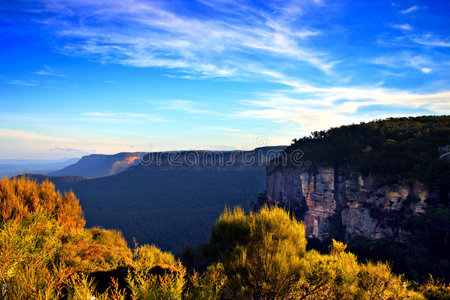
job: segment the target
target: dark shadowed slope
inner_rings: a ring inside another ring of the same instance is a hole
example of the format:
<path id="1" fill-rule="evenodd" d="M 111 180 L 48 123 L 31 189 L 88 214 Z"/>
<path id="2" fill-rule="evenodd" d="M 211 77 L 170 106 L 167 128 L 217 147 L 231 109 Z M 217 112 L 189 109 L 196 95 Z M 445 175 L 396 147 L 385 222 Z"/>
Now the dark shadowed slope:
<path id="1" fill-rule="evenodd" d="M 98 225 L 107 228 L 120 229 L 129 243 L 133 246 L 133 236 L 139 244 L 153 243 L 165 250 L 180 251 L 186 246 L 195 246 L 208 241 L 210 228 L 226 206 L 231 207 L 239 205 L 248 210 L 250 202 L 256 200 L 256 195 L 264 191 L 266 156 L 271 148 L 263 148 L 260 152 L 262 161 L 252 161 L 251 156 L 247 157 L 249 162 L 236 158 L 233 163 L 225 167 L 216 160 L 208 160 L 210 164 L 203 165 L 204 151 L 186 151 L 176 156 L 185 164 L 169 164 L 161 162 L 161 166 L 143 165 L 133 166 L 116 175 L 99 178 L 81 180 L 77 176 L 66 180 L 62 177 L 48 177 L 60 191 L 73 190 L 79 198 L 89 227 Z M 233 155 L 243 158 L 238 153 L 228 152 L 219 157 L 229 162 Z M 199 159 L 195 165 L 186 162 L 186 156 L 188 162 L 195 158 Z M 42 180 L 46 177 L 33 175 L 36 180 Z M 285 147 L 279 147 L 272 150 L 280 151 Z"/>

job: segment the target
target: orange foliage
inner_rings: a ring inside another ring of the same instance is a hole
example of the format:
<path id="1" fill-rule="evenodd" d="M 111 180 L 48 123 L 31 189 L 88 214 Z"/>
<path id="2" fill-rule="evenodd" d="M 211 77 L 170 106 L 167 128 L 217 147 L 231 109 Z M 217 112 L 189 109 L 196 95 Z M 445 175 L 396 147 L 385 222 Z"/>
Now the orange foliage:
<path id="1" fill-rule="evenodd" d="M 5 178 L 0 180 L 0 222 L 6 221 L 10 219 L 19 219 L 28 218 L 37 213 L 47 213 L 48 217 L 56 220 L 61 224 L 69 228 L 82 228 L 85 224 L 81 207 L 78 200 L 72 191 L 63 195 L 56 191 L 53 184 L 47 180 L 39 184 L 24 177 L 11 179 Z"/>

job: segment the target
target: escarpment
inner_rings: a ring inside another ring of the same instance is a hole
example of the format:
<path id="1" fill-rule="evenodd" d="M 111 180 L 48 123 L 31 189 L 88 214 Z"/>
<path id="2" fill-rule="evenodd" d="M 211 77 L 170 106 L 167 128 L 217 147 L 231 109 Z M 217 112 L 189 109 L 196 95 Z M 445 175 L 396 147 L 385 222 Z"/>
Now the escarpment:
<path id="1" fill-rule="evenodd" d="M 443 152 L 448 151 L 450 143 L 450 116 L 425 116 L 424 117 L 394 118 L 340 127 L 313 133 L 308 137 L 297 140 L 267 166 L 266 201 L 270 204 L 276 204 L 290 209 L 298 219 L 304 221 L 308 237 L 314 237 L 322 240 L 337 230 L 346 238 L 358 236 L 374 239 L 393 237 L 400 242 L 403 238 L 404 224 L 408 219 L 426 213 L 427 207 L 440 205 L 447 209 L 449 204 L 450 176 L 450 163 Z"/>
<path id="2" fill-rule="evenodd" d="M 439 195 L 438 191 L 430 191 L 428 187 L 419 181 L 388 184 L 383 182 L 383 177 L 371 174 L 366 176 L 357 173 L 345 174 L 333 167 L 320 167 L 315 170 L 306 170 L 299 168 L 288 167 L 276 170 L 268 170 L 266 188 L 267 199 L 269 203 L 287 207 L 300 219 L 304 221 L 307 236 L 322 239 L 328 236 L 330 229 L 330 217 L 338 217 L 345 231 L 345 236 L 361 235 L 370 239 L 374 239 L 390 236 L 400 237 L 402 217 L 424 212 L 428 200 Z"/>

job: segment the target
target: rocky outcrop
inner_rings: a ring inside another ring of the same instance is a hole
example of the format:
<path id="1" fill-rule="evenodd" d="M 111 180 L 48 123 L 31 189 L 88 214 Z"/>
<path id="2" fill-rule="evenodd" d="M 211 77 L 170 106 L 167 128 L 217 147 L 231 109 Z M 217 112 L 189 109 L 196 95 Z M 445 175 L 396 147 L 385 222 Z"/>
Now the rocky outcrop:
<path id="1" fill-rule="evenodd" d="M 359 174 L 344 174 L 331 167 L 321 167 L 316 170 L 305 170 L 300 168 L 290 167 L 271 169 L 269 165 L 267 173 L 266 194 L 268 203 L 288 207 L 300 219 L 304 221 L 307 236 L 322 239 L 328 236 L 331 228 L 330 217 L 337 217 L 343 226 L 346 236 L 361 235 L 371 239 L 381 238 L 388 235 L 400 238 L 400 224 L 404 216 L 424 211 L 430 193 L 427 187 L 419 182 L 409 183 L 384 184 L 381 176 L 372 175 L 366 176 Z"/>

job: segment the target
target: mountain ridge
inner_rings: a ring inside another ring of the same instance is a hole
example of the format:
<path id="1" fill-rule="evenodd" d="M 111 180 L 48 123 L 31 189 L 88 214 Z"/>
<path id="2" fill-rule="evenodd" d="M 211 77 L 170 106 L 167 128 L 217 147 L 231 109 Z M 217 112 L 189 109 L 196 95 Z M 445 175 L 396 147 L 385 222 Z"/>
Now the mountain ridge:
<path id="1" fill-rule="evenodd" d="M 285 149 L 288 146 L 266 146 L 248 150 L 185 150 L 150 152 L 122 152 L 114 154 L 93 154 L 82 157 L 79 161 L 60 170 L 49 173 L 50 176 L 82 176 L 88 178 L 95 178 L 118 174 L 124 171 L 128 168 L 140 165 L 149 166 L 160 169 L 178 169 L 182 168 L 193 169 L 204 169 L 205 167 L 221 169 L 227 168 L 235 170 L 238 166 L 241 168 L 264 168 L 268 161 L 276 157 L 280 151 Z"/>
<path id="2" fill-rule="evenodd" d="M 106 154 L 93 154 L 84 156 L 77 162 L 60 170 L 50 173 L 51 176 L 81 176 L 89 178 L 94 178 L 117 174 L 133 164 L 140 158 L 142 152 L 122 152 L 110 155 Z"/>

